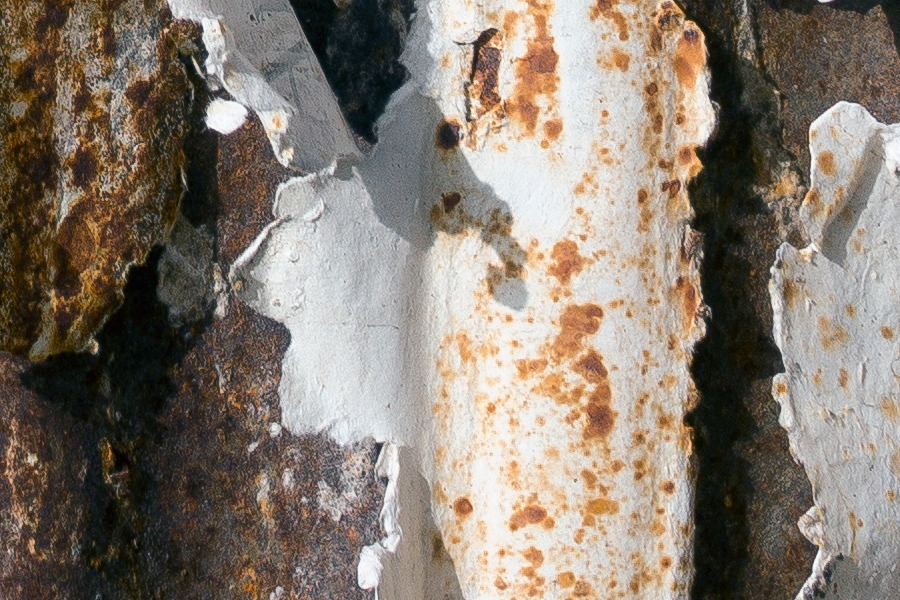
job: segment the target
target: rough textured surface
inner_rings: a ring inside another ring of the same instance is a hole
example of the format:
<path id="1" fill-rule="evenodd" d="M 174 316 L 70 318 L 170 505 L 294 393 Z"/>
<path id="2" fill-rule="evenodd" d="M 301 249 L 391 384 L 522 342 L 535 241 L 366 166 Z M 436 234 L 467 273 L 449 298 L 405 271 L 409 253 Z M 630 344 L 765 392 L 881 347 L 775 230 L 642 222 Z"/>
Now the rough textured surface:
<path id="1" fill-rule="evenodd" d="M 814 122 L 810 130 L 810 152 L 813 157 L 811 187 L 802 205 L 801 217 L 809 232 L 812 243 L 801 251 L 786 243 L 779 250 L 772 272 L 771 294 L 775 318 L 774 335 L 784 357 L 785 373 L 776 376 L 772 391 L 782 407 L 780 422 L 788 432 L 792 452 L 805 467 L 813 487 L 815 504 L 799 522 L 804 535 L 819 547 L 813 572 L 798 598 L 866 599 L 891 597 L 900 586 L 897 570 L 900 529 L 900 281 L 900 255 L 895 236 L 900 190 L 900 126 L 881 125 L 860 105 L 840 103 Z"/>
<path id="2" fill-rule="evenodd" d="M 166 238 L 176 216 L 181 189 L 182 143 L 189 88 L 177 51 L 184 34 L 172 25 L 164 1 L 48 1 L 21 2 L 0 21 L 0 236 L 0 271 L 5 275 L 0 304 L 0 349 L 40 359 L 59 352 L 84 350 L 91 345 L 92 336 L 120 303 L 129 266 L 143 261 L 152 245 Z"/>

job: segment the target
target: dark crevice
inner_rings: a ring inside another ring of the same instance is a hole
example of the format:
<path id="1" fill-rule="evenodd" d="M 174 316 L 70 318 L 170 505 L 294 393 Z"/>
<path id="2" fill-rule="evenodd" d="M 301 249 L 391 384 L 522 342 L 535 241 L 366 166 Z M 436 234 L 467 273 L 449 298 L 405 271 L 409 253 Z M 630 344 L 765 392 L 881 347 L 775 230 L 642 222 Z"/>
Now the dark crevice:
<path id="1" fill-rule="evenodd" d="M 345 117 L 353 131 L 367 142 L 373 145 L 377 140 L 376 122 L 384 110 L 390 97 L 408 78 L 408 72 L 399 60 L 404 47 L 414 10 L 414 0 L 354 0 L 350 2 L 336 2 L 332 0 L 291 0 L 291 4 L 334 92 Z"/>
<path id="2" fill-rule="evenodd" d="M 746 449 L 758 443 L 765 427 L 775 428 L 773 413 L 775 406 L 768 394 L 769 378 L 783 370 L 780 355 L 772 337 L 771 311 L 767 292 L 768 273 L 780 235 L 774 216 L 758 193 L 790 158 L 780 145 L 779 101 L 762 71 L 739 54 L 735 32 L 743 17 L 724 3 L 685 2 L 687 14 L 706 32 L 711 76 L 711 98 L 719 105 L 717 131 L 699 154 L 705 169 L 689 188 L 696 215 L 693 227 L 703 234 L 702 288 L 705 302 L 712 309 L 706 337 L 698 344 L 691 372 L 699 391 L 699 402 L 686 421 L 694 430 L 698 466 L 695 513 L 695 576 L 691 597 L 700 600 L 768 597 L 750 589 L 758 586 L 754 550 L 755 523 L 752 514 L 767 502 L 765 484 L 756 477 Z M 787 459 L 787 445 L 782 431 L 778 449 Z M 778 590 L 790 598 L 797 591 Z"/>
<path id="3" fill-rule="evenodd" d="M 24 386 L 84 424 L 83 433 L 89 459 L 84 485 L 89 504 L 83 508 L 88 515 L 87 535 L 80 542 L 80 559 L 83 563 L 87 591 L 72 597 L 116 599 L 149 598 L 153 583 L 145 580 L 143 537 L 148 526 L 147 502 L 160 479 L 148 470 L 143 459 L 164 435 L 157 420 L 168 399 L 177 389 L 170 375 L 211 319 L 211 313 L 201 320 L 176 328 L 170 323 L 168 307 L 157 296 L 158 266 L 164 249 L 158 246 L 150 252 L 144 264 L 130 268 L 122 304 L 96 336 L 97 354 L 81 353 L 55 355 L 31 367 L 21 376 Z M 216 136 L 202 125 L 205 102 L 197 101 L 193 109 L 191 128 L 184 149 L 189 161 L 185 174 L 187 189 L 181 201 L 181 213 L 187 221 L 214 234 L 216 211 Z M 195 74 L 189 69 L 199 94 L 205 92 Z"/>

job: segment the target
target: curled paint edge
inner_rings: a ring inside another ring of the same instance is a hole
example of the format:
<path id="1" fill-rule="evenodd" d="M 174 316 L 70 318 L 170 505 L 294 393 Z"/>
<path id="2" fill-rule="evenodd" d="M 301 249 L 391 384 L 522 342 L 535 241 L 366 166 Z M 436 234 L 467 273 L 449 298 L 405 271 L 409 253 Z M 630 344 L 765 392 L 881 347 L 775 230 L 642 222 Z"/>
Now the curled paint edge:
<path id="1" fill-rule="evenodd" d="M 398 483 L 400 471 L 399 447 L 392 443 L 385 443 L 378 457 L 375 468 L 378 477 L 388 479 L 382 508 L 378 517 L 386 536 L 375 543 L 363 547 L 360 553 L 357 570 L 357 585 L 364 590 L 376 589 L 380 583 L 386 555 L 395 553 L 402 537 L 402 529 L 399 523 L 399 494 Z"/>
<path id="2" fill-rule="evenodd" d="M 242 127 L 246 120 L 248 113 L 247 109 L 242 103 L 216 98 L 207 105 L 205 121 L 207 127 L 225 135 L 230 134 Z"/>

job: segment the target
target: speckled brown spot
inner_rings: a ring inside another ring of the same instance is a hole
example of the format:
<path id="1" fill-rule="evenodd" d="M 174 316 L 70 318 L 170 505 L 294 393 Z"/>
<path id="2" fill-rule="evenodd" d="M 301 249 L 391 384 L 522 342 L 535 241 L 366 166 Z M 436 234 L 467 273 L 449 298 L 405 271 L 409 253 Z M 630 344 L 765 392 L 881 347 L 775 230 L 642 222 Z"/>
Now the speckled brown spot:
<path id="1" fill-rule="evenodd" d="M 588 514 L 595 516 L 618 514 L 619 508 L 619 502 L 604 497 L 600 497 L 588 501 L 585 509 Z"/>
<path id="2" fill-rule="evenodd" d="M 560 357 L 572 357 L 578 352 L 585 337 L 595 334 L 599 329 L 601 320 L 604 314 L 602 308 L 598 305 L 589 303 L 580 305 L 569 305 L 562 312 L 559 323 L 560 331 L 553 343 L 552 349 L 555 356 Z"/>
<path id="3" fill-rule="evenodd" d="M 559 139 L 563 129 L 563 123 L 561 119 L 548 119 L 543 126 L 545 135 L 549 141 L 555 141 Z"/>
<path id="4" fill-rule="evenodd" d="M 555 244 L 551 252 L 551 258 L 554 262 L 549 265 L 547 269 L 548 273 L 559 281 L 563 285 L 567 285 L 570 283 L 572 276 L 577 274 L 583 269 L 587 262 L 578 252 L 578 245 L 574 241 L 568 240 L 563 240 Z"/>
<path id="5" fill-rule="evenodd" d="M 435 137 L 435 144 L 438 148 L 448 151 L 456 148 L 460 143 L 464 136 L 462 127 L 459 122 L 453 119 L 444 119 L 437 126 Z"/>
<path id="6" fill-rule="evenodd" d="M 529 504 L 524 508 L 514 513 L 509 522 L 509 527 L 511 531 L 515 531 L 525 526 L 539 524 L 547 518 L 547 510 L 540 506 L 535 504 Z"/>
<path id="7" fill-rule="evenodd" d="M 836 175 L 837 170 L 835 158 L 832 152 L 828 151 L 824 151 L 817 156 L 816 159 L 817 165 L 823 174 L 829 177 L 832 177 Z"/>
<path id="8" fill-rule="evenodd" d="M 590 349 L 585 355 L 579 358 L 574 367 L 576 371 L 590 383 L 606 383 L 608 374 L 603 362 L 601 355 L 593 349 Z"/>
<path id="9" fill-rule="evenodd" d="M 529 12 L 534 24 L 535 34 L 527 41 L 526 52 L 516 63 L 516 85 L 511 99 L 507 104 L 507 110 L 512 121 L 518 124 L 524 131 L 527 136 L 534 136 L 541 112 L 552 110 L 559 80 L 556 70 L 559 59 L 554 47 L 554 38 L 550 33 L 548 20 L 552 5 L 548 2 L 536 0 L 529 3 Z"/>
<path id="10" fill-rule="evenodd" d="M 895 335 L 893 328 L 887 326 L 883 326 L 880 331 L 883 338 L 890 341 L 894 339 Z"/>
<path id="11" fill-rule="evenodd" d="M 499 80 L 498 76 L 502 55 L 502 46 L 503 34 L 496 29 L 491 28 L 482 32 L 474 44 L 473 61 L 469 85 L 467 87 L 469 109 L 468 120 L 475 120 L 490 112 L 500 108 L 502 101 L 499 91 Z"/>
<path id="12" fill-rule="evenodd" d="M 847 331 L 844 327 L 833 322 L 826 317 L 822 316 L 817 320 L 822 348 L 829 351 L 836 350 L 845 344 L 849 339 L 849 335 Z"/>
<path id="13" fill-rule="evenodd" d="M 473 510 L 473 506 L 470 500 L 466 497 L 459 497 L 454 501 L 453 508 L 454 512 L 458 518 L 465 518 L 472 514 Z"/>
<path id="14" fill-rule="evenodd" d="M 457 192 L 448 192 L 441 195 L 441 202 L 444 212 L 447 213 L 453 212 L 456 207 L 462 202 L 462 196 Z"/>

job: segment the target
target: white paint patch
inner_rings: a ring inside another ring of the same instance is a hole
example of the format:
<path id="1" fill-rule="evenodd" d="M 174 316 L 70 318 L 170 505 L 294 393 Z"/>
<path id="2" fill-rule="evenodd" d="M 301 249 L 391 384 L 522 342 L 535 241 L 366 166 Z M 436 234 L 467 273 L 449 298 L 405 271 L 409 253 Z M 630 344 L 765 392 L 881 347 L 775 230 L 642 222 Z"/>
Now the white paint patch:
<path id="1" fill-rule="evenodd" d="M 900 125 L 880 125 L 862 106 L 840 102 L 814 122 L 810 130 L 812 186 L 804 201 L 800 215 L 810 235 L 811 245 L 799 251 L 786 243 L 779 249 L 770 285 L 774 316 L 774 335 L 783 355 L 786 372 L 775 377 L 773 393 L 782 408 L 779 420 L 788 433 L 792 454 L 804 465 L 813 488 L 815 504 L 799 522 L 800 529 L 819 549 L 811 575 L 797 598 L 866 599 L 895 597 L 900 586 L 900 423 L 900 250 L 895 233 L 900 216 L 900 177 L 897 164 Z"/>
<path id="2" fill-rule="evenodd" d="M 230 134 L 238 129 L 245 123 L 248 112 L 245 106 L 237 102 L 220 99 L 216 98 L 207 105 L 205 122 L 207 126 L 212 129 L 226 135 Z"/>

